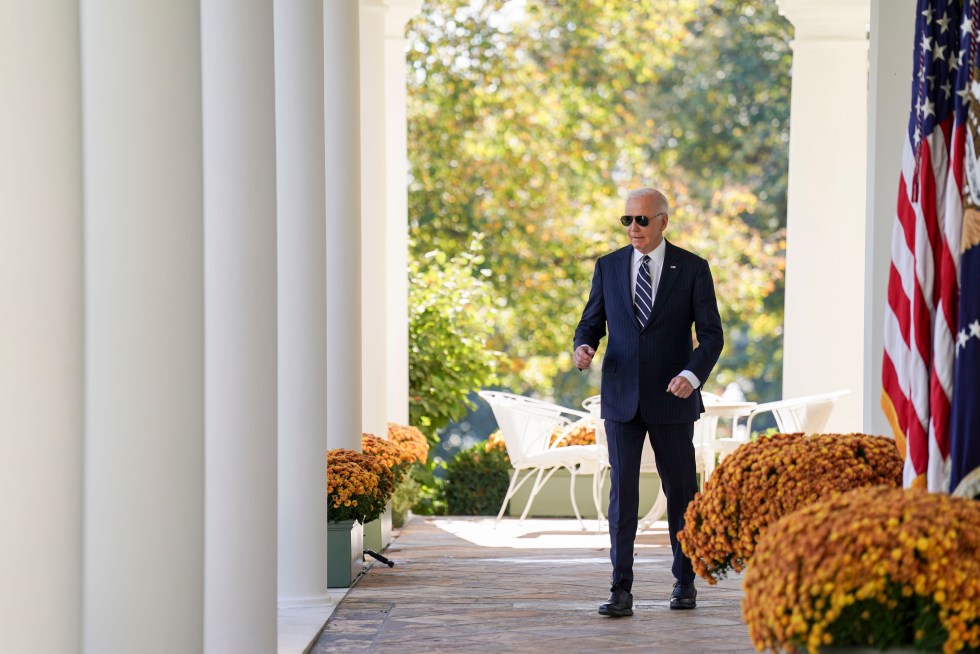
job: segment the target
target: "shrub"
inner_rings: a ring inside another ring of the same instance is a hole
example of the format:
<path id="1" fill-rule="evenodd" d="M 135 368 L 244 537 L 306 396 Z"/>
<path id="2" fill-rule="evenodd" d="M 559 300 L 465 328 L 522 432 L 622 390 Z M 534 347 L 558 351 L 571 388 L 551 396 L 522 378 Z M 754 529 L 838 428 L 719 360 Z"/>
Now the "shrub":
<path id="1" fill-rule="evenodd" d="M 893 440 L 882 437 L 859 434 L 842 435 L 834 434 L 807 436 L 800 434 L 777 434 L 758 438 L 743 445 L 723 461 L 685 512 L 685 527 L 678 536 L 684 551 L 691 559 L 696 572 L 713 584 L 729 570 L 741 571 L 752 556 L 757 540 L 766 527 L 788 513 L 831 495 L 861 487 L 879 485 L 902 486 L 902 461 Z"/>
<path id="2" fill-rule="evenodd" d="M 510 478 L 511 466 L 505 452 L 497 448 L 488 448 L 486 442 L 482 442 L 459 452 L 447 465 L 445 492 L 447 508 L 450 515 L 496 515 L 506 494 Z"/>
<path id="3" fill-rule="evenodd" d="M 760 539 L 744 582 L 743 615 L 756 648 L 795 652 L 801 647 L 813 654 L 830 645 L 837 647 L 873 646 L 878 649 L 912 646 L 921 651 L 980 652 L 980 502 L 917 490 L 878 487 L 859 489 L 807 506 L 780 519 Z"/>
<path id="4" fill-rule="evenodd" d="M 415 466 L 412 470 L 413 477 L 419 483 L 419 489 L 412 509 L 413 513 L 420 515 L 447 515 L 444 487 L 446 480 L 436 474 L 437 469 L 445 470 L 445 464 L 441 459 L 437 458 L 423 466 Z"/>
<path id="5" fill-rule="evenodd" d="M 392 495 L 391 503 L 393 527 L 404 527 L 408 512 L 417 502 L 421 494 L 422 487 L 414 472 L 418 464 L 413 464 L 406 473 L 401 483 L 397 485 Z"/>
<path id="6" fill-rule="evenodd" d="M 450 258 L 444 252 L 434 251 L 410 262 L 409 302 L 410 306 L 409 337 L 409 406 L 410 422 L 433 432 L 462 417 L 476 405 L 468 398 L 470 393 L 496 383 L 496 370 L 503 355 L 490 349 L 487 343 L 494 332 L 496 309 L 491 286 L 487 281 L 490 271 L 482 265 L 480 237 L 476 237 L 468 250 Z"/>

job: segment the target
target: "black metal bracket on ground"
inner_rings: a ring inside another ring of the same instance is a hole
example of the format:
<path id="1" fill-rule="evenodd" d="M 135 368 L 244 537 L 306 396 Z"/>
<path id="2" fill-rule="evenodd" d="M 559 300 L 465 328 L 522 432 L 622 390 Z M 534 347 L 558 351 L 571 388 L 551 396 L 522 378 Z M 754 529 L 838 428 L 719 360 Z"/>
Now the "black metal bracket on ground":
<path id="1" fill-rule="evenodd" d="M 390 567 L 394 567 L 394 562 L 378 553 L 372 550 L 364 549 L 363 553 L 370 556 L 380 562 Z"/>

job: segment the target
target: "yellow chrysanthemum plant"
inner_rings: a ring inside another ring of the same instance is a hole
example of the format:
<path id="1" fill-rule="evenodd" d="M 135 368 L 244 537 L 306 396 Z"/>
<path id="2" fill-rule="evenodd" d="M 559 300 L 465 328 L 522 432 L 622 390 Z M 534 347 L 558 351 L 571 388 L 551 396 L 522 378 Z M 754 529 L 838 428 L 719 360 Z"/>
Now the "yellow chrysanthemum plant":
<path id="1" fill-rule="evenodd" d="M 353 520 L 362 524 L 378 519 L 384 511 L 394 489 L 394 477 L 388 466 L 375 456 L 340 448 L 327 451 L 328 521 L 333 522 Z"/>
<path id="2" fill-rule="evenodd" d="M 730 571 L 741 572 L 752 557 L 758 540 L 767 527 L 783 516 L 819 500 L 857 488 L 880 485 L 901 487 L 902 461 L 893 440 L 882 437 L 859 434 L 831 434 L 808 436 L 801 434 L 774 434 L 760 437 L 743 445 L 722 461 L 685 513 L 685 527 L 678 537 L 683 549 L 691 559 L 696 573 L 712 584 Z"/>
<path id="3" fill-rule="evenodd" d="M 828 647 L 912 648 L 929 652 L 980 652 L 980 502 L 939 493 L 879 486 L 854 490 L 809 505 L 775 522 L 760 539 L 744 579 L 743 616 L 757 650 L 817 653 Z"/>

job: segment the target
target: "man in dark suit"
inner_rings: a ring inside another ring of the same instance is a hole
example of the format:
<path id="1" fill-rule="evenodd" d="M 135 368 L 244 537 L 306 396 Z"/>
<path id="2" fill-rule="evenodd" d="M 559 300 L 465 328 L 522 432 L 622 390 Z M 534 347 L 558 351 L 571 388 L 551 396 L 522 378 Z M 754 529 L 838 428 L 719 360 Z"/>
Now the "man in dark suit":
<path id="1" fill-rule="evenodd" d="M 602 363 L 601 406 L 611 463 L 609 520 L 613 571 L 610 599 L 599 607 L 599 614 L 617 617 L 632 615 L 632 596 L 634 545 L 638 520 L 640 462 L 644 438 L 648 433 L 666 498 L 670 540 L 673 552 L 672 572 L 676 580 L 670 601 L 670 609 L 693 609 L 697 605 L 693 566 L 680 548 L 676 535 L 684 527 L 684 512 L 698 490 L 693 441 L 694 423 L 704 411 L 699 389 L 716 363 L 723 347 L 723 331 L 708 263 L 703 259 L 664 240 L 663 233 L 670 217 L 666 195 L 655 189 L 641 189 L 629 193 L 622 221 L 631 244 L 597 260 L 590 295 L 575 333 L 573 360 L 578 369 L 589 368 L 601 339 L 608 333 L 607 349 Z M 692 324 L 696 332 L 698 347 L 692 342 Z"/>

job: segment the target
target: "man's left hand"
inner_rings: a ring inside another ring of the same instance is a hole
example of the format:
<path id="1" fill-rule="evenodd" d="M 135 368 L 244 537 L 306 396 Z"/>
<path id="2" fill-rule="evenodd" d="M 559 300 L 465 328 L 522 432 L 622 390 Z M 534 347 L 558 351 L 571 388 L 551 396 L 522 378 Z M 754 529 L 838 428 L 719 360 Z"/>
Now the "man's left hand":
<path id="1" fill-rule="evenodd" d="M 683 399 L 688 398 L 693 393 L 694 388 L 690 382 L 683 376 L 676 376 L 668 383 L 667 392 L 671 393 L 677 397 Z"/>

